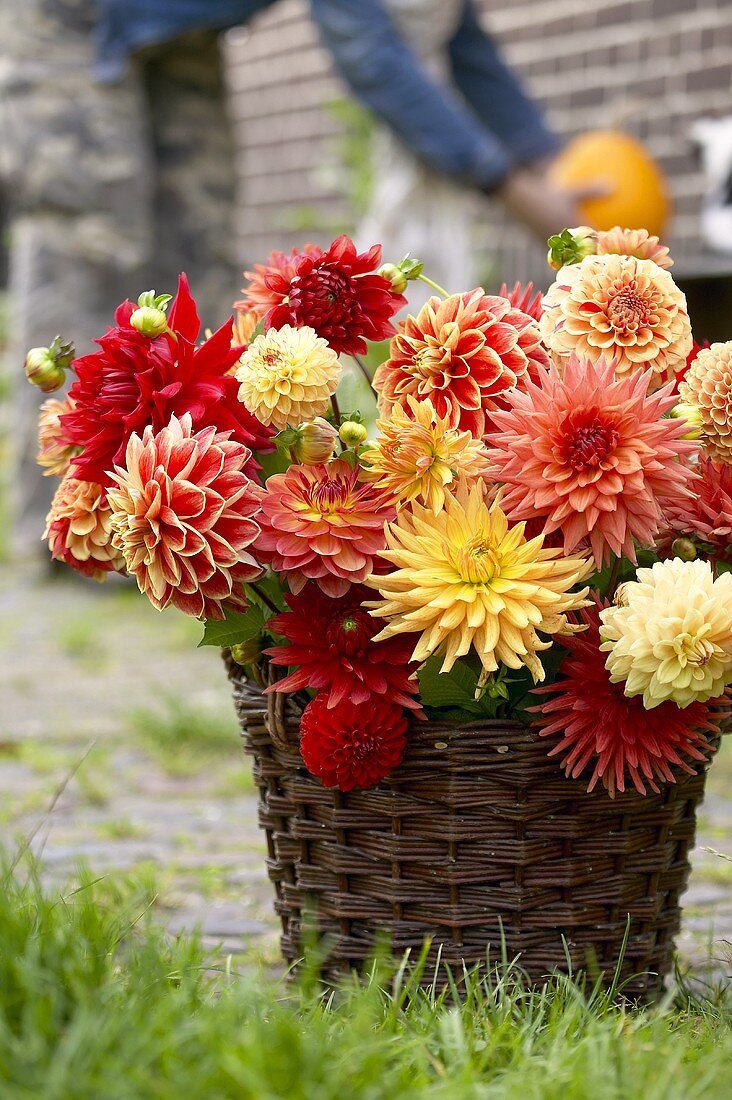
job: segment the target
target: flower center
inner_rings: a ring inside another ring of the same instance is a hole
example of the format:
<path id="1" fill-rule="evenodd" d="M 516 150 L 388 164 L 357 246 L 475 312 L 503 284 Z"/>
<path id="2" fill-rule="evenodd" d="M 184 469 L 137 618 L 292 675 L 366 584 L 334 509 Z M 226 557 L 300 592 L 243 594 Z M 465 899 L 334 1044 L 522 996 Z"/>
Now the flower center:
<path id="1" fill-rule="evenodd" d="M 342 510 L 348 494 L 348 487 L 341 478 L 323 480 L 312 487 L 310 498 L 310 502 L 315 509 L 322 514 L 332 514 Z"/>
<path id="2" fill-rule="evenodd" d="M 455 563 L 462 580 L 468 583 L 479 584 L 487 583 L 500 575 L 500 559 L 493 544 L 484 537 L 479 535 L 472 539 L 463 546 L 456 549 L 455 556 Z"/>
<path id="3" fill-rule="evenodd" d="M 375 622 L 362 608 L 352 608 L 331 621 L 326 628 L 326 640 L 329 646 L 339 653 L 349 656 L 363 656 L 367 651 L 371 638 L 375 632 Z"/>
<path id="4" fill-rule="evenodd" d="M 619 440 L 619 434 L 616 429 L 602 422 L 596 415 L 589 423 L 574 428 L 566 441 L 567 457 L 569 462 L 574 469 L 594 468 L 600 465 L 617 445 Z"/>
<path id="5" fill-rule="evenodd" d="M 621 331 L 636 330 L 645 323 L 648 311 L 647 302 L 636 290 L 634 286 L 625 286 L 610 300 L 607 311 L 608 319 L 615 329 Z"/>
<path id="6" fill-rule="evenodd" d="M 698 634 L 681 633 L 674 638 L 673 648 L 681 666 L 691 665 L 697 667 L 705 666 L 715 655 L 715 645 L 709 639 Z"/>

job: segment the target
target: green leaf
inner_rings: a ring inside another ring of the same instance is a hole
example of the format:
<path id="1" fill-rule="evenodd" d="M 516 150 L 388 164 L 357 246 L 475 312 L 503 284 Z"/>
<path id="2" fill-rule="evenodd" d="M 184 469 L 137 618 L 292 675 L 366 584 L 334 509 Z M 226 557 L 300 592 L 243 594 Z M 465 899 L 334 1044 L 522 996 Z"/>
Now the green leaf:
<path id="1" fill-rule="evenodd" d="M 261 606 L 254 603 L 244 612 L 226 610 L 224 620 L 206 620 L 204 627 L 204 634 L 198 646 L 211 646 L 226 647 L 245 642 L 257 636 L 265 626 L 266 616 Z"/>
<path id="2" fill-rule="evenodd" d="M 442 674 L 439 670 L 443 661 L 439 658 L 430 657 L 419 671 L 418 675 L 421 700 L 425 706 L 436 708 L 443 707 L 454 707 L 475 711 L 478 707 L 475 696 L 478 680 L 478 674 L 458 659 L 450 671 Z"/>

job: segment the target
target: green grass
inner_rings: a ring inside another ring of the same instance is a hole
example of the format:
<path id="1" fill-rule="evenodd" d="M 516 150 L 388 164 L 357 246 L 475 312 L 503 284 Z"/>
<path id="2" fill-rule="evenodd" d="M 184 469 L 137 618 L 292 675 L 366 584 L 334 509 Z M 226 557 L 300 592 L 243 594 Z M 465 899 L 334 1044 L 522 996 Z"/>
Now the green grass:
<path id="1" fill-rule="evenodd" d="M 229 705 L 218 707 L 194 705 L 184 700 L 163 695 L 156 707 L 135 708 L 128 716 L 128 726 L 135 739 L 172 775 L 183 776 L 196 774 L 213 762 L 230 761 L 239 769 L 241 762 L 241 743 L 233 708 Z"/>
<path id="2" fill-rule="evenodd" d="M 620 1005 L 597 990 L 585 990 L 567 980 L 530 994 L 510 972 L 490 983 L 470 981 L 465 1002 L 417 991 L 413 977 L 404 969 L 391 984 L 374 977 L 363 989 L 353 982 L 333 997 L 324 993 L 313 970 L 297 985 L 287 986 L 269 975 L 214 966 L 195 937 L 167 938 L 153 923 L 154 888 L 148 878 L 93 881 L 88 875 L 75 890 L 60 894 L 42 890 L 32 867 L 4 871 L 0 897 L 0 1094 L 4 1100 L 193 1100 L 414 1100 L 425 1097 L 443 1100 L 699 1100 L 727 1097 L 732 1066 L 732 1013 L 718 1003 L 683 996 L 676 1006 L 648 1012 Z"/>

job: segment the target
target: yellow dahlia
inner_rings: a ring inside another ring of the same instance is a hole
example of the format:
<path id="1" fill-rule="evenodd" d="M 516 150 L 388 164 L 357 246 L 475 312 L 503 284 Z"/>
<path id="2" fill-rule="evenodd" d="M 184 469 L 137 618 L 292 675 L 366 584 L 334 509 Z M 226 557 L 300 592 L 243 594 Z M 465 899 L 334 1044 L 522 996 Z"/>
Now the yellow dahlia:
<path id="1" fill-rule="evenodd" d="M 715 580 L 709 563 L 701 560 L 687 562 L 676 558 L 637 570 L 637 580 L 623 585 L 622 606 L 607 607 L 600 612 L 602 651 L 607 653 L 606 665 L 612 683 L 625 682 L 624 693 L 630 697 L 642 694 L 644 708 L 651 709 L 670 699 L 683 709 L 696 701 L 701 702 L 720 697 L 732 680 L 732 574 L 725 573 Z"/>
<path id="2" fill-rule="evenodd" d="M 439 416 L 429 398 L 419 401 L 409 394 L 405 402 L 393 406 L 389 418 L 377 421 L 378 439 L 361 454 L 361 461 L 369 466 L 363 476 L 397 504 L 417 500 L 435 513 L 445 505 L 445 487 L 451 485 L 458 477 L 477 478 L 485 474 L 488 467 L 487 452 L 482 442 L 453 426 L 449 416 Z"/>
<path id="3" fill-rule="evenodd" d="M 658 236 L 652 235 L 645 229 L 633 229 L 616 226 L 609 230 L 597 232 L 597 254 L 620 254 L 653 261 L 660 267 L 664 269 L 670 268 L 673 264 L 673 260 L 670 256 L 668 247 L 661 244 Z"/>
<path id="4" fill-rule="evenodd" d="M 732 340 L 725 343 L 714 343 L 710 347 L 700 349 L 678 389 L 681 402 L 693 406 L 699 413 L 702 445 L 711 458 L 726 464 L 732 464 Z"/>
<path id="5" fill-rule="evenodd" d="M 420 633 L 412 658 L 421 662 L 435 652 L 444 657 L 442 671 L 450 671 L 456 659 L 474 648 L 483 666 L 483 678 L 498 668 L 498 662 L 515 669 L 525 665 L 537 681 L 545 677 L 537 652 L 550 647 L 552 641 L 539 639 L 537 632 L 549 635 L 573 630 L 564 613 L 586 605 L 587 588 L 571 593 L 572 586 L 586 578 L 593 569 L 585 559 L 561 556 L 561 550 L 544 548 L 542 535 L 527 541 L 523 523 L 510 527 L 497 499 L 489 505 L 482 485 L 460 483 L 437 516 L 417 503 L 401 512 L 396 521 L 385 526 L 386 548 L 379 555 L 396 568 L 386 575 L 374 574 L 366 582 L 384 598 L 373 604 L 373 614 L 387 619 L 387 624 L 375 641 L 403 633 Z"/>
<path id="6" fill-rule="evenodd" d="M 542 337 L 560 368 L 571 353 L 595 362 L 601 357 L 613 361 L 618 377 L 651 368 L 653 372 L 651 390 L 672 379 L 675 372 L 683 367 L 693 344 L 685 297 L 675 284 L 670 274 L 652 261 L 623 255 L 588 255 L 581 263 L 563 267 L 544 299 L 540 325 Z"/>
<path id="7" fill-rule="evenodd" d="M 279 430 L 310 420 L 322 414 L 336 390 L 341 376 L 341 367 L 336 354 L 323 339 L 307 326 L 295 328 L 287 324 L 256 337 L 243 354 L 235 376 L 240 383 L 239 400 L 263 425 L 270 425 Z"/>
<path id="8" fill-rule="evenodd" d="M 68 443 L 65 439 L 60 418 L 75 407 L 72 398 L 66 397 L 61 399 L 49 398 L 41 405 L 38 423 L 38 445 L 37 464 L 43 468 L 45 476 L 55 476 L 62 477 L 67 473 L 72 458 L 80 452 L 80 448 Z"/>
<path id="9" fill-rule="evenodd" d="M 54 496 L 46 521 L 44 536 L 48 541 L 52 558 L 64 562 L 77 571 L 100 582 L 104 581 L 109 571 L 125 572 L 124 556 L 112 544 L 112 512 L 104 490 L 99 484 L 74 478 L 67 473 L 62 479 Z"/>

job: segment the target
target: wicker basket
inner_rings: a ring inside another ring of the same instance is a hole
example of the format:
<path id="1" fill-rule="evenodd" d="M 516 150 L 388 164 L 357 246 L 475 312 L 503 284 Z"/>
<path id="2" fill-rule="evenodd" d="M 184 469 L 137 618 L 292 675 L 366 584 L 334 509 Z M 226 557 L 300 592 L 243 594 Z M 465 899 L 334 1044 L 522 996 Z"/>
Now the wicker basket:
<path id="1" fill-rule="evenodd" d="M 420 951 L 427 936 L 432 942 L 425 982 L 438 956 L 453 969 L 501 959 L 502 936 L 509 958 L 515 958 L 534 982 L 557 969 L 613 972 L 631 919 L 622 972 L 630 994 L 652 999 L 662 991 L 680 921 L 679 900 L 687 884 L 697 805 L 703 796 L 706 767 L 642 798 L 633 789 L 611 800 L 603 788 L 588 795 L 585 782 L 567 780 L 535 732 L 517 722 L 489 721 L 461 726 L 432 722 L 414 724 L 403 764 L 378 788 L 345 794 L 325 788 L 303 768 L 298 748 L 299 708 L 291 697 L 262 695 L 261 688 L 246 679 L 243 668 L 228 664 L 246 749 L 254 757 L 255 780 L 260 792 L 260 823 L 267 835 L 267 869 L 276 893 L 275 907 L 283 922 L 282 951 L 288 962 L 300 957 L 302 918 L 316 910 L 319 931 L 329 934 L 330 950 L 322 977 L 331 982 L 368 959 L 387 930 L 395 952 Z"/>

